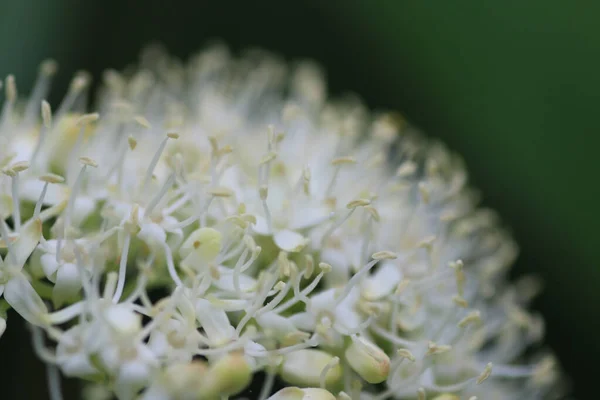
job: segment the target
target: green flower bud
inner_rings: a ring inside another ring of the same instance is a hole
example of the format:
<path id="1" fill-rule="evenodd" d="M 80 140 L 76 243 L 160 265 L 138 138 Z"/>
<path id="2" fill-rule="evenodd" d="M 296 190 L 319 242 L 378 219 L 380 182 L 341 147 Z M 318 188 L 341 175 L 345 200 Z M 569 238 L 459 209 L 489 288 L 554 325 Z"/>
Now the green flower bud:
<path id="1" fill-rule="evenodd" d="M 222 234 L 218 231 L 212 228 L 208 228 L 201 228 L 191 233 L 182 245 L 179 251 L 180 255 L 184 259 L 193 254 L 194 258 L 200 260 L 207 262 L 213 261 L 220 252 L 222 244 Z"/>
<path id="2" fill-rule="evenodd" d="M 282 362 L 280 374 L 282 379 L 292 384 L 309 387 L 314 386 L 320 386 L 321 378 L 321 374 L 325 372 L 324 380 L 327 387 L 336 385 L 342 379 L 342 370 L 339 364 L 335 363 L 331 366 L 334 357 L 328 353 L 320 350 L 310 349 L 303 349 L 287 354 Z"/>
<path id="3" fill-rule="evenodd" d="M 282 389 L 267 399 L 270 400 L 335 400 L 335 397 L 328 391 L 324 389 L 318 388 L 308 388 L 289 387 Z"/>
<path id="4" fill-rule="evenodd" d="M 242 354 L 236 353 L 231 353 L 218 360 L 210 366 L 203 380 L 202 393 L 201 397 L 204 399 L 216 399 L 221 397 L 234 395 L 245 389 L 252 380 L 252 371 L 249 364 Z"/>
<path id="5" fill-rule="evenodd" d="M 368 382 L 373 384 L 382 382 L 386 379 L 389 373 L 390 365 L 390 360 L 386 353 L 374 344 L 361 337 L 352 337 L 352 342 L 345 351 L 345 356 L 352 369 Z"/>

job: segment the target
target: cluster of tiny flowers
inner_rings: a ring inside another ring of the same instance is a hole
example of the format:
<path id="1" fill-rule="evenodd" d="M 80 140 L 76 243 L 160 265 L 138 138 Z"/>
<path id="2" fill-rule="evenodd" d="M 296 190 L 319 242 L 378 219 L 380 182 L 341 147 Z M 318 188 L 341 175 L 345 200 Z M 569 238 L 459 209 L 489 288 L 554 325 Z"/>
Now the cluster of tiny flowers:
<path id="1" fill-rule="evenodd" d="M 392 399 L 480 400 L 549 398 L 558 380 L 552 355 L 532 350 L 543 335 L 542 319 L 524 310 L 538 287 L 530 278 L 508 285 L 505 274 L 516 256 L 516 246 L 499 227 L 495 213 L 477 207 L 477 194 L 466 186 L 467 177 L 461 161 L 438 143 L 425 140 L 394 114 L 370 114 L 355 97 L 329 101 L 320 69 L 308 62 L 290 66 L 270 55 L 256 50 L 236 59 L 225 48 L 215 45 L 184 64 L 154 47 L 144 52 L 138 66 L 122 72 L 106 70 L 94 112 L 89 114 L 86 101 L 90 78 L 84 71 L 76 75 L 56 111 L 45 101 L 57 64 L 45 61 L 29 99 L 21 102 L 12 75 L 4 81 L 5 98 L 0 118 L 0 257 L 1 333 L 6 329 L 7 309 L 12 309 L 30 325 L 33 348 L 47 365 L 51 397 L 61 399 L 60 374 L 84 381 L 83 397 L 92 400 L 116 398 L 121 400 L 222 399 L 239 395 L 252 386 L 252 396 L 261 400 Z"/>

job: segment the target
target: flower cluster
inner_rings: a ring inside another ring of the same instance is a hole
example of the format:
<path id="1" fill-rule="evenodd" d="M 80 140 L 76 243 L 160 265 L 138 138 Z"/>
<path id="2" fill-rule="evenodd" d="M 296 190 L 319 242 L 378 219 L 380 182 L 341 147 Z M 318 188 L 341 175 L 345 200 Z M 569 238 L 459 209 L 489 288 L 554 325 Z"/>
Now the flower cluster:
<path id="1" fill-rule="evenodd" d="M 427 141 L 394 114 L 371 114 L 353 97 L 330 102 L 320 70 L 308 62 L 289 67 L 274 56 L 256 50 L 236 59 L 222 46 L 214 46 L 184 64 L 153 47 L 144 52 L 138 66 L 126 72 L 106 71 L 94 114 L 85 112 L 89 75 L 79 72 L 55 112 L 45 100 L 56 66 L 51 60 L 42 64 L 36 84 L 28 100 L 20 103 L 12 75 L 4 81 L 5 99 L 0 118 L 0 232 L 1 236 L 0 291 L 3 295 L 0 333 L 6 328 L 6 309 L 11 308 L 31 325 L 34 349 L 48 366 L 51 395 L 60 399 L 59 374 L 87 381 L 83 395 L 91 400 L 116 397 L 122 400 L 219 399 L 242 393 L 261 374 L 263 383 L 256 393 L 258 399 L 537 399 L 547 396 L 558 381 L 552 355 L 526 351 L 543 336 L 543 321 L 524 309 L 538 287 L 532 279 L 508 286 L 505 275 L 516 254 L 516 246 L 500 227 L 493 211 L 477 208 L 477 195 L 466 186 L 467 176 L 460 160 L 438 143 Z"/>

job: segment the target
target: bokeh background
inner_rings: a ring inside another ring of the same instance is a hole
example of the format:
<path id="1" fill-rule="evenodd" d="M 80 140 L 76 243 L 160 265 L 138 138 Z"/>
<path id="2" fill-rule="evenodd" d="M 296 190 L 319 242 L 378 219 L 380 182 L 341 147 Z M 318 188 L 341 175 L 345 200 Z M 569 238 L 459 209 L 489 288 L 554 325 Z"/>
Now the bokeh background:
<path id="1" fill-rule="evenodd" d="M 473 183 L 483 191 L 485 204 L 498 210 L 523 249 L 513 275 L 535 272 L 545 280 L 545 290 L 534 306 L 547 318 L 547 342 L 554 348 L 573 384 L 575 398 L 595 398 L 598 394 L 597 377 L 600 343 L 597 337 L 600 312 L 599 226 L 600 72 L 600 2 L 549 0 L 509 1 L 293 0 L 232 1 L 130 0 L 0 0 L 0 76 L 15 72 L 21 93 L 30 90 L 40 60 L 53 56 L 61 65 L 52 100 L 56 104 L 74 71 L 85 67 L 97 78 L 106 67 L 122 68 L 134 60 L 143 44 L 159 39 L 176 55 L 184 58 L 211 39 L 222 38 L 236 51 L 253 45 L 273 50 L 290 59 L 313 58 L 327 69 L 331 93 L 357 92 L 371 108 L 400 110 L 408 120 L 430 135 L 441 139 L 466 158 Z M 0 344 L 0 399 L 46 399 L 44 371 L 31 352 L 27 332 L 13 317 Z"/>

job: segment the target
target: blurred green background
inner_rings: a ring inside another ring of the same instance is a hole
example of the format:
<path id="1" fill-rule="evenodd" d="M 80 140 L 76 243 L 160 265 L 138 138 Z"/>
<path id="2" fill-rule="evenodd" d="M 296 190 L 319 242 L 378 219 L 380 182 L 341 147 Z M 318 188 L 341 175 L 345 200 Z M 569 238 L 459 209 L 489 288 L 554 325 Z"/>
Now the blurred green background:
<path id="1" fill-rule="evenodd" d="M 546 316 L 549 344 L 555 349 L 572 380 L 576 398 L 593 398 L 598 392 L 595 380 L 600 350 L 596 328 L 600 315 L 600 272 L 597 260 L 600 219 L 598 209 L 598 171 L 600 76 L 600 3 L 553 0 L 539 1 L 332 1 L 302 0 L 288 1 L 148 1 L 0 0 L 0 76 L 15 72 L 22 93 L 31 87 L 39 61 L 51 55 L 62 65 L 52 99 L 57 102 L 74 70 L 86 68 L 97 78 L 105 67 L 121 68 L 134 60 L 143 44 L 160 39 L 175 54 L 184 58 L 211 38 L 222 38 L 235 49 L 259 45 L 292 59 L 312 57 L 326 68 L 332 93 L 357 92 L 371 108 L 400 110 L 409 120 L 430 135 L 442 139 L 467 160 L 473 183 L 483 191 L 485 204 L 497 208 L 523 249 L 514 273 L 535 272 L 545 280 L 545 291 L 534 306 Z M 44 376 L 22 336 L 27 334 L 12 318 L 0 345 L 0 394 L 1 399 L 44 399 Z"/>

